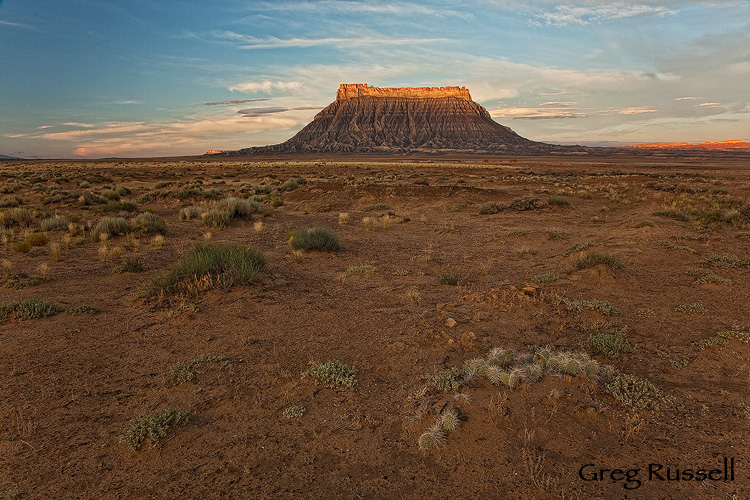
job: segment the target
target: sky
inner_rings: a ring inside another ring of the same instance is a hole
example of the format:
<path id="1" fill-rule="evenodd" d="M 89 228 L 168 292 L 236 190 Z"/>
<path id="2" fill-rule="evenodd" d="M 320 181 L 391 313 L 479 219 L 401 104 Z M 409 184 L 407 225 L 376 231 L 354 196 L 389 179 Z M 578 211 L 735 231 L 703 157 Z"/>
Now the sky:
<path id="1" fill-rule="evenodd" d="M 339 83 L 365 83 L 379 87 L 466 85 L 474 100 L 486 108 L 495 120 L 532 140 L 562 143 L 595 143 L 694 142 L 750 139 L 750 0 L 716 1 L 645 0 L 631 3 L 594 0 L 563 2 L 546 0 L 382 1 L 336 0 L 305 1 L 195 0 L 0 0 L 0 155 L 34 158 L 78 158 L 198 155 L 209 149 L 229 150 L 282 142 L 295 134 L 335 98 Z"/>

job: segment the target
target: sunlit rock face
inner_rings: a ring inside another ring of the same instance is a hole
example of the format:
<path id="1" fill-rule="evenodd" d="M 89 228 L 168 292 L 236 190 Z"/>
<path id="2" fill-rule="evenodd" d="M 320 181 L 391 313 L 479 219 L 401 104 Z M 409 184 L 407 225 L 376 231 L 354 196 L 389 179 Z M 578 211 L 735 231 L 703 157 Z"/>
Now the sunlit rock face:
<path id="1" fill-rule="evenodd" d="M 527 140 L 506 127 L 492 120 L 488 111 L 472 100 L 468 88 L 456 87 L 379 88 L 363 84 L 342 84 L 339 88 L 336 100 L 318 113 L 312 121 L 290 140 L 278 145 L 240 150 L 236 153 L 284 153 L 361 152 L 458 151 L 476 151 L 519 153 L 551 151 L 557 147 Z"/>

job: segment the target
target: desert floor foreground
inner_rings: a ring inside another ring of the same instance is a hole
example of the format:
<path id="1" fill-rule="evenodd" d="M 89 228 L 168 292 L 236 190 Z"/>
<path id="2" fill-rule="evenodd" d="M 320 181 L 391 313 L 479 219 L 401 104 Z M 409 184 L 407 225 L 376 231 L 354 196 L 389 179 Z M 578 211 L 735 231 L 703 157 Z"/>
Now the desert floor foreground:
<path id="1" fill-rule="evenodd" d="M 382 161 L 338 158 L 257 160 L 240 158 L 82 162 L 0 162 L 1 259 L 0 388 L 0 498 L 44 499 L 235 498 L 546 498 L 745 499 L 750 490 L 750 157 L 512 158 Z M 259 250 L 268 261 L 264 272 L 251 285 L 194 283 L 179 294 L 148 300 L 140 296 L 152 280 L 209 237 L 212 245 L 235 243 Z M 546 367 L 540 346 L 553 346 L 550 353 L 583 352 L 558 359 L 594 359 L 600 367 L 584 362 L 574 376 L 517 370 L 490 359 L 492 348 L 512 349 L 516 356 Z M 134 450 L 121 440 L 132 418 L 168 409 L 192 412 L 193 418 Z M 202 213 L 230 195 L 259 201 L 258 212 L 217 229 L 199 217 L 181 221 L 180 210 L 194 205 Z M 311 227 L 330 228 L 341 242 L 338 252 L 292 251 L 287 233 Z M 355 385 L 328 388 L 306 374 L 314 364 L 336 360 L 357 369 Z M 103 218 L 123 216 L 128 222 L 147 209 L 157 215 L 126 234 L 95 240 L 93 231 Z M 419 438 L 450 410 L 461 420 L 438 447 L 421 449 Z M 54 303 L 51 316 L 22 320 L 25 298 Z M 583 481 L 579 469 L 589 478 L 593 469 L 639 469 L 640 485 L 611 470 L 596 481 Z M 680 471 L 681 481 L 649 479 L 649 463 Z M 722 469 L 720 480 L 688 480 L 685 469 Z M 723 480 L 724 457 L 735 460 L 735 480 Z"/>

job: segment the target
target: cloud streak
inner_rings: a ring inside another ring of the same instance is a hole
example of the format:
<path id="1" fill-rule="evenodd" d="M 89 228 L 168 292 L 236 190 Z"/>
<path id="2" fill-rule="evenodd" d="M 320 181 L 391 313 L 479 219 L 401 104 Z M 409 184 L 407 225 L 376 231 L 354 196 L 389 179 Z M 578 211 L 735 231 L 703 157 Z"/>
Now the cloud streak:
<path id="1" fill-rule="evenodd" d="M 430 44 L 448 41 L 448 38 L 423 38 L 378 36 L 337 37 L 311 38 L 300 37 L 286 38 L 280 38 L 272 36 L 264 37 L 258 37 L 250 35 L 245 35 L 232 31 L 213 31 L 208 34 L 212 40 L 229 44 L 238 49 L 249 50 L 281 49 L 288 48 L 309 48 L 321 46 L 333 46 L 339 48 L 349 48 L 374 45 L 383 46 L 398 46 L 420 44 Z"/>

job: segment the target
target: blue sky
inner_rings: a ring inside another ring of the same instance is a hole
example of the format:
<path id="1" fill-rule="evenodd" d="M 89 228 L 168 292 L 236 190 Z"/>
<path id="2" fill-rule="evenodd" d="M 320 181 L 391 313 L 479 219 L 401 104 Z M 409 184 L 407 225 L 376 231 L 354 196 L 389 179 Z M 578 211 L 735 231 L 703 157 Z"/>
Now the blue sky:
<path id="1" fill-rule="evenodd" d="M 750 140 L 750 1 L 645 1 L 632 3 L 591 0 L 574 2 L 485 0 L 445 1 L 347 1 L 39 0 L 0 0 L 0 155 L 61 158 L 200 154 L 207 149 L 231 149 L 282 142 L 298 131 L 334 99 L 339 83 L 366 83 L 377 86 L 465 85 L 494 119 L 530 139 L 554 142 L 634 142 Z"/>

